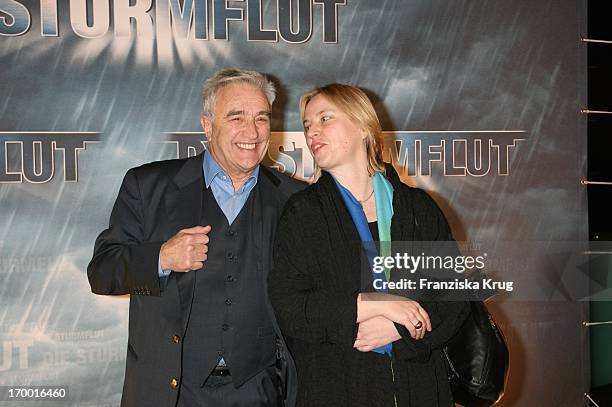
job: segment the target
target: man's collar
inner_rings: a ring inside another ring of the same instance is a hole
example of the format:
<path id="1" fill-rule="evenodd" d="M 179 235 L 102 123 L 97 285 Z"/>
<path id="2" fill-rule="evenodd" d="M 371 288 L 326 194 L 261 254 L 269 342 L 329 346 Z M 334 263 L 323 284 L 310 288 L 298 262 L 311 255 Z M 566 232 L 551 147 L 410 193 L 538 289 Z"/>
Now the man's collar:
<path id="1" fill-rule="evenodd" d="M 210 187 L 210 185 L 217 176 L 225 176 L 229 178 L 229 176 L 217 162 L 209 151 L 205 149 L 203 160 L 203 173 L 205 185 L 206 188 Z M 252 182 L 256 182 L 259 174 L 259 170 L 260 166 L 258 165 L 253 172 L 248 178 L 245 182 L 245 184 Z M 253 179 L 255 181 L 249 181 Z"/>

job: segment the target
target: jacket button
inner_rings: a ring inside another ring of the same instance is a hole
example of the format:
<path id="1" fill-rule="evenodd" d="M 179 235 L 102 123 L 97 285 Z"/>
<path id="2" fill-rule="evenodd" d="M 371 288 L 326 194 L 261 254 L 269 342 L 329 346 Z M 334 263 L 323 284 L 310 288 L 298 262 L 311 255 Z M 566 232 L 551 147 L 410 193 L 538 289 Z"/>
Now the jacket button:
<path id="1" fill-rule="evenodd" d="M 235 280 L 235 278 L 231 275 L 227 275 L 226 279 L 228 283 L 229 282 L 234 282 Z"/>
<path id="2" fill-rule="evenodd" d="M 223 324 L 221 327 L 221 328 L 223 331 L 227 331 L 229 329 L 229 325 L 227 324 Z"/>
<path id="3" fill-rule="evenodd" d="M 178 344 L 180 341 L 180 336 L 178 335 L 173 335 L 172 340 L 173 343 Z"/>
<path id="4" fill-rule="evenodd" d="M 170 381 L 170 385 L 172 388 L 176 388 L 178 385 L 178 380 L 176 378 L 172 378 Z"/>
<path id="5" fill-rule="evenodd" d="M 234 230 L 230 229 L 227 231 L 227 235 L 229 236 L 233 236 L 237 233 Z"/>
<path id="6" fill-rule="evenodd" d="M 228 306 L 232 305 L 232 300 L 230 299 L 226 299 L 225 302 L 226 305 Z"/>

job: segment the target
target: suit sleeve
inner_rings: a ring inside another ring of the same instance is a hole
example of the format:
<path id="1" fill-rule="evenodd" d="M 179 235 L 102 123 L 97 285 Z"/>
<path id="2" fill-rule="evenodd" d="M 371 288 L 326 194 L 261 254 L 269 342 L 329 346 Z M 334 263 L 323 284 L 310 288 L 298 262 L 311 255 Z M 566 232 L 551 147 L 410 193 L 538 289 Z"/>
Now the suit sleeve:
<path id="1" fill-rule="evenodd" d="M 158 275 L 158 257 L 162 242 L 144 242 L 144 227 L 146 219 L 144 214 L 142 198 L 136 172 L 131 168 L 124 178 L 110 217 L 109 227 L 100 234 L 96 240 L 92 259 L 88 266 L 87 272 L 92 292 L 104 295 L 116 295 L 131 294 L 160 296 L 160 279 Z"/>
<path id="2" fill-rule="evenodd" d="M 423 360 L 427 360 L 432 350 L 443 348 L 448 341 L 455 335 L 466 319 L 470 312 L 468 301 L 444 301 L 425 301 L 419 303 L 429 315 L 432 326 L 432 331 L 427 333 L 422 340 L 415 340 L 411 337 L 409 332 L 403 325 L 395 324 L 396 328 L 403 339 L 394 343 L 394 350 L 398 358 Z M 414 200 L 415 210 L 414 214 L 423 233 L 422 241 L 449 241 L 455 243 L 447 220 L 433 199 L 422 190 L 416 190 L 421 196 Z M 453 245 L 455 254 L 460 255 L 457 247 Z"/>
<path id="3" fill-rule="evenodd" d="M 357 327 L 356 321 L 357 315 L 356 300 L 358 293 L 340 294 L 321 284 L 315 273 L 320 266 L 312 249 L 313 243 L 307 241 L 303 233 L 308 226 L 303 224 L 302 215 L 296 212 L 296 208 L 288 203 L 279 221 L 274 246 L 274 266 L 268 277 L 269 296 L 284 335 L 312 343 L 333 343 L 352 347 L 355 340 Z"/>

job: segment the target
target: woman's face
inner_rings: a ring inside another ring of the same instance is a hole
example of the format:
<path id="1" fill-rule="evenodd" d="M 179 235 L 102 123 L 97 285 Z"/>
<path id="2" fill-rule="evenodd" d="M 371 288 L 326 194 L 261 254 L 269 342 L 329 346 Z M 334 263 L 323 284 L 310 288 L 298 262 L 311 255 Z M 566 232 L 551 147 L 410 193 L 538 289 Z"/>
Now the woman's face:
<path id="1" fill-rule="evenodd" d="M 304 125 L 307 144 L 317 165 L 324 170 L 329 171 L 354 164 L 359 161 L 367 159 L 364 139 L 367 135 L 364 129 L 359 127 L 342 111 L 322 95 L 315 95 L 306 106 L 304 114 Z"/>

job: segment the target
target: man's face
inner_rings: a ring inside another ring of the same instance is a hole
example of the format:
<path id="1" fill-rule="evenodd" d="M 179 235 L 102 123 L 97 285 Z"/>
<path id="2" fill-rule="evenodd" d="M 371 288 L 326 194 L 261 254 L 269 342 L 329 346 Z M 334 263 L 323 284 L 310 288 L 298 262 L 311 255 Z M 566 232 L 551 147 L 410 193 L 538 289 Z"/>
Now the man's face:
<path id="1" fill-rule="evenodd" d="M 208 148 L 215 159 L 234 181 L 242 181 L 250 175 L 263 159 L 267 151 L 270 138 L 270 124 L 271 108 L 265 95 L 258 87 L 245 83 L 230 83 L 218 91 L 214 108 L 214 120 L 208 117 L 202 116 L 201 123 L 208 139 Z"/>

